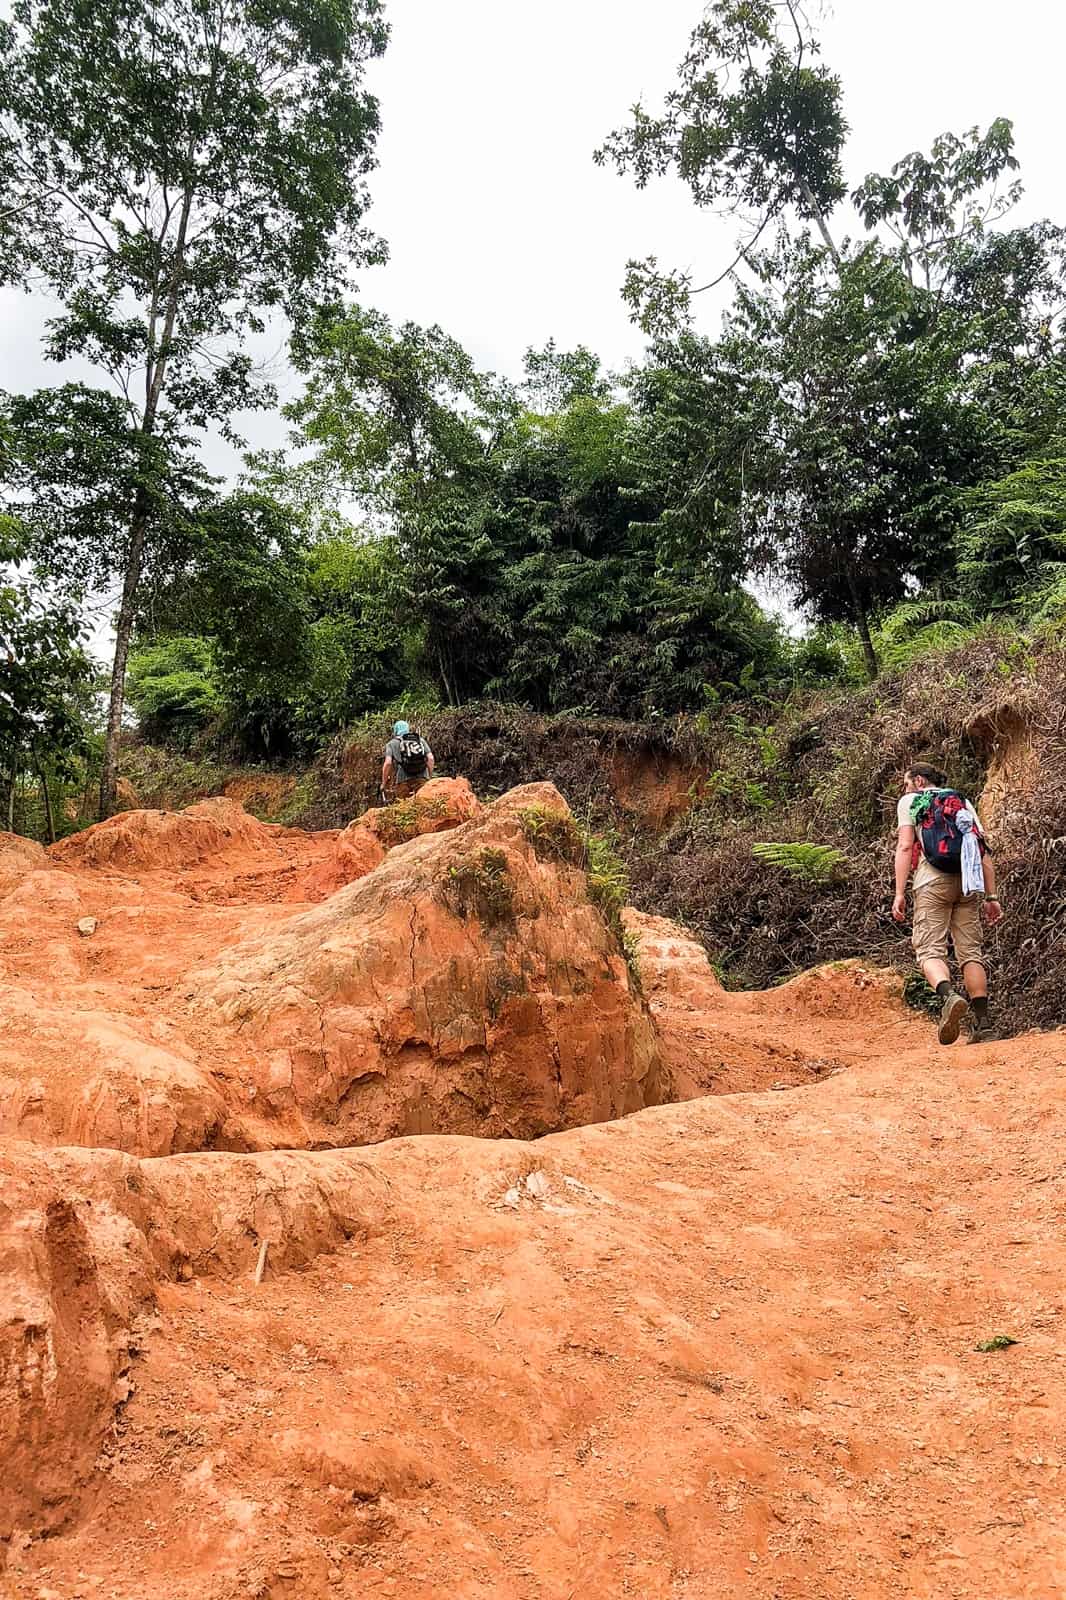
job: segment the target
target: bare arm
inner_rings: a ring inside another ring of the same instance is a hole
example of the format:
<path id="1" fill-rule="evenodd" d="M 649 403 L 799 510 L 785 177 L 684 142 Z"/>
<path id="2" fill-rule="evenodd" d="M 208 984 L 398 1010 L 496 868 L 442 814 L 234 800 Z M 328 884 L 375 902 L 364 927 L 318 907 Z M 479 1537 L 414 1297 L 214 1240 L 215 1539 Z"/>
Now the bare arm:
<path id="1" fill-rule="evenodd" d="M 427 771 L 429 776 L 432 776 L 435 768 L 435 758 L 431 750 L 429 752 L 427 758 Z"/>
<path id="2" fill-rule="evenodd" d="M 395 770 L 395 766 L 391 756 L 386 755 L 383 765 L 381 775 L 381 788 L 386 790 Z"/>
<path id="3" fill-rule="evenodd" d="M 892 914 L 896 921 L 902 922 L 906 915 L 906 891 L 912 868 L 915 831 L 912 825 L 899 826 L 894 859 L 894 871 L 895 895 Z"/>
<path id="4" fill-rule="evenodd" d="M 1003 911 L 998 898 L 996 871 L 991 854 L 985 854 L 982 864 L 985 882 L 985 900 L 982 910 L 985 922 L 990 926 L 994 926 L 1002 919 Z"/>

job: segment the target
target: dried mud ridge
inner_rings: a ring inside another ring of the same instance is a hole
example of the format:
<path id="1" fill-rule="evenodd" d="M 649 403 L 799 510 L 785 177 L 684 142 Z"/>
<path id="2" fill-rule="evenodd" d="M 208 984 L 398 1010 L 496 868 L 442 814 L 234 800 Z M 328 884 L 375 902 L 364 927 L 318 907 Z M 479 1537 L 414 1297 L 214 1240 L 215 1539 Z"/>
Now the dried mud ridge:
<path id="1" fill-rule="evenodd" d="M 542 819 L 566 813 L 550 786 L 528 785 L 482 810 L 465 784 L 440 779 L 402 812 L 371 813 L 344 831 L 310 835 L 257 823 L 230 800 L 207 801 L 178 814 L 130 812 L 48 851 L 0 835 L 0 1438 L 0 1594 L 44 1600 L 275 1597 L 782 1597 L 1053 1595 L 1064 1591 L 1063 1034 L 939 1051 L 884 977 L 852 966 L 811 973 L 767 994 L 725 995 L 698 947 L 666 921 L 625 913 L 639 944 L 639 987 L 579 868 Z"/>

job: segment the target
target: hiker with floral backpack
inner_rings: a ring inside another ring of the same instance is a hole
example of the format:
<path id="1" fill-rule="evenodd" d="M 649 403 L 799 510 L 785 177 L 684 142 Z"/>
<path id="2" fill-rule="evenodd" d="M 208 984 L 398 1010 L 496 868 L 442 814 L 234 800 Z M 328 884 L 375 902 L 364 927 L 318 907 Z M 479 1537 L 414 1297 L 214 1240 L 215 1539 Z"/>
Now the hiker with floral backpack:
<path id="1" fill-rule="evenodd" d="M 905 921 L 907 881 L 914 872 L 914 908 L 912 940 L 919 965 L 941 1002 L 938 1036 L 942 1045 L 957 1041 L 967 1009 L 971 1012 L 968 1043 L 980 1043 L 996 1037 L 988 1013 L 988 980 L 983 950 L 982 921 L 991 928 L 1002 919 L 1002 907 L 997 895 L 994 864 L 976 808 L 963 795 L 947 786 L 945 776 L 933 765 L 915 764 L 905 772 L 905 791 L 898 803 L 893 916 L 897 922 Z M 952 987 L 948 961 L 949 934 L 965 988 L 965 996 Z"/>

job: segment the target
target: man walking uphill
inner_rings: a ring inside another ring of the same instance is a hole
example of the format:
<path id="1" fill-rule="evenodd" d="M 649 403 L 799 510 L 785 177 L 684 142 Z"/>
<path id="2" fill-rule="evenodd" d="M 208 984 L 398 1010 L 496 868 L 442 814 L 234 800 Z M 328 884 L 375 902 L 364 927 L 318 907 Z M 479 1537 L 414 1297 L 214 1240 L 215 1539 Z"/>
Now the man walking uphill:
<path id="1" fill-rule="evenodd" d="M 393 737 L 387 742 L 381 776 L 381 796 L 383 801 L 407 798 L 415 793 L 433 772 L 435 763 L 433 753 L 427 741 L 405 721 L 396 721 L 393 727 Z"/>
<path id="2" fill-rule="evenodd" d="M 949 934 L 972 1012 L 968 1041 L 975 1044 L 995 1037 L 988 1016 L 988 980 L 982 946 L 982 918 L 991 927 L 1000 921 L 1003 911 L 996 893 L 995 869 L 976 810 L 961 794 L 946 787 L 944 776 L 934 766 L 919 764 L 905 772 L 905 791 L 898 804 L 893 917 L 899 923 L 905 921 L 907 882 L 914 871 L 914 908 L 912 940 L 919 965 L 941 1002 L 938 1038 L 943 1045 L 958 1039 L 968 1000 L 952 987 L 948 962 Z"/>

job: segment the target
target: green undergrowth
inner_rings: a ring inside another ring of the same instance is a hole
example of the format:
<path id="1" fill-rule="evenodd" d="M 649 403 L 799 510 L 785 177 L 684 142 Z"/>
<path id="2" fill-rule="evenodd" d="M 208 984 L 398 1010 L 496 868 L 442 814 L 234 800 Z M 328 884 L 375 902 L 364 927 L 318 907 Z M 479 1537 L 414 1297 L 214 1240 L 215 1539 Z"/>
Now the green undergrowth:
<path id="1" fill-rule="evenodd" d="M 383 843 L 389 848 L 417 836 L 421 818 L 441 819 L 449 810 L 447 800 L 441 796 L 433 796 L 424 799 L 417 796 L 412 797 L 375 810 L 374 826 Z"/>
<path id="2" fill-rule="evenodd" d="M 920 971 L 914 970 L 907 977 L 904 983 L 903 994 L 904 1001 L 910 1008 L 930 1017 L 938 1017 L 941 1009 L 941 1002 Z"/>
<path id="3" fill-rule="evenodd" d="M 621 914 L 629 899 L 629 876 L 624 862 L 618 852 L 614 840 L 605 834 L 588 832 L 584 836 L 586 855 L 586 869 L 589 898 L 598 908 L 620 942 L 624 942 Z"/>
<path id="4" fill-rule="evenodd" d="M 996 1016 L 1009 1029 L 1066 1023 L 1066 699 L 1066 648 L 1053 635 L 1020 637 L 992 627 L 972 631 L 955 650 L 928 645 L 908 666 L 864 687 L 841 686 L 790 699 L 771 716 L 766 707 L 720 719 L 707 782 L 694 785 L 690 810 L 662 837 L 632 827 L 622 841 L 634 902 L 640 909 L 677 920 L 701 938 L 726 987 L 765 987 L 807 968 L 850 957 L 913 972 L 909 929 L 891 918 L 895 810 L 907 765 L 924 758 L 945 771 L 951 784 L 979 802 L 992 769 L 1017 751 L 1018 771 L 999 781 L 1000 805 L 992 839 L 1009 915 L 988 941 Z M 912 984 L 907 999 L 924 1009 L 927 998 Z"/>
<path id="5" fill-rule="evenodd" d="M 446 873 L 444 889 L 445 899 L 455 914 L 463 920 L 475 918 L 488 929 L 513 921 L 515 912 L 515 886 L 508 869 L 507 855 L 501 849 L 485 847 L 453 864 Z"/>
<path id="6" fill-rule="evenodd" d="M 151 809 L 180 809 L 201 799 L 219 794 L 234 777 L 247 775 L 249 769 L 235 767 L 206 755 L 197 756 L 150 745 L 130 743 L 123 748 L 120 758 L 120 777 L 126 781 L 140 806 Z"/>
<path id="7" fill-rule="evenodd" d="M 538 859 L 561 861 L 577 866 L 583 865 L 584 844 L 581 832 L 571 816 L 565 812 L 540 806 L 532 806 L 519 811 L 519 818 L 524 834 L 530 842 Z"/>
<path id="8" fill-rule="evenodd" d="M 635 984 L 639 987 L 638 937 L 624 930 L 622 912 L 629 899 L 629 875 L 619 850 L 617 838 L 581 825 L 566 813 L 534 805 L 521 811 L 518 816 L 524 832 L 539 859 L 567 863 L 585 872 L 588 899 L 600 912 L 617 942 Z"/>
<path id="9" fill-rule="evenodd" d="M 568 814 L 541 807 L 532 807 L 519 812 L 519 818 L 524 832 L 539 859 L 565 862 L 581 869 L 586 875 L 589 899 L 600 911 L 618 939 L 622 938 L 621 912 L 627 902 L 629 882 L 625 864 L 618 852 L 614 841 L 606 835 L 581 826 Z"/>
<path id="10" fill-rule="evenodd" d="M 285 798 L 280 806 L 264 805 L 261 812 L 254 804 L 249 808 L 264 821 L 275 822 L 289 826 L 299 825 L 301 819 L 306 813 L 313 802 L 315 791 L 315 776 L 312 771 L 297 778 L 289 795 Z"/>
<path id="11" fill-rule="evenodd" d="M 779 843 L 757 842 L 751 846 L 753 858 L 769 867 L 776 868 L 810 884 L 830 883 L 837 876 L 845 861 L 844 852 L 829 846 L 810 843 Z"/>

